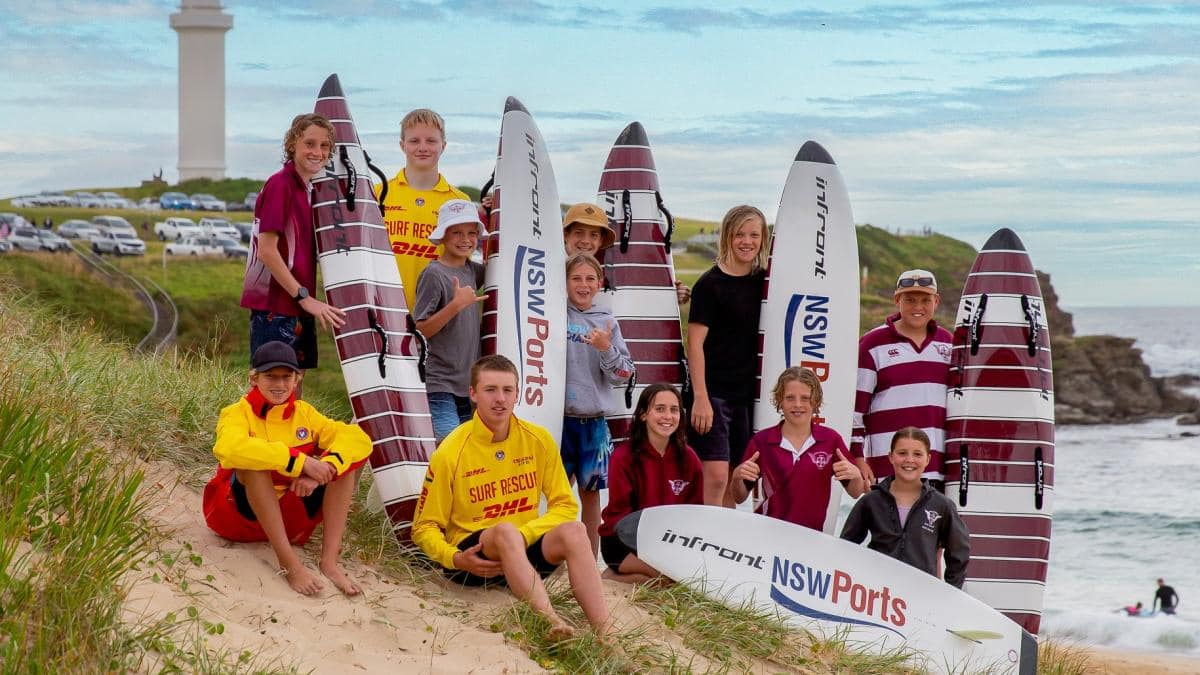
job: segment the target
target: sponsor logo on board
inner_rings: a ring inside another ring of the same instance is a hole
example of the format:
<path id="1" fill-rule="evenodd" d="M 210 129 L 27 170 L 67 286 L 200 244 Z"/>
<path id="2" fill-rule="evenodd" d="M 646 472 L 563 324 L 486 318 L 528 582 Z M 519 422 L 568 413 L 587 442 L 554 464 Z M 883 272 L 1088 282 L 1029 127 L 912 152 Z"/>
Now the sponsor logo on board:
<path id="1" fill-rule="evenodd" d="M 827 351 L 829 339 L 830 313 L 830 300 L 828 296 L 808 294 L 793 294 L 788 303 L 783 324 L 783 339 L 785 367 L 796 365 L 812 370 L 822 383 L 829 379 L 831 372 Z M 820 424 L 826 420 L 818 414 L 814 414 L 813 422 Z"/>
<path id="2" fill-rule="evenodd" d="M 830 569 L 802 560 L 772 555 L 769 570 L 770 598 L 782 608 L 800 616 L 844 624 L 868 626 L 890 631 L 901 637 L 906 637 L 897 629 L 906 626 L 908 603 L 904 598 L 892 592 L 889 586 L 874 587 L 857 579 L 850 573 L 837 568 Z M 660 541 L 705 554 L 714 555 L 746 570 L 751 580 L 758 576 L 765 583 L 768 570 L 765 555 L 750 553 L 709 540 L 702 536 L 688 536 L 667 528 Z"/>
<path id="3" fill-rule="evenodd" d="M 541 406 L 545 399 L 545 388 L 549 383 L 544 361 L 550 334 L 550 323 L 546 316 L 546 295 L 547 287 L 546 256 L 543 250 L 521 245 L 517 248 L 514 267 L 515 320 L 517 340 L 521 355 L 518 366 L 523 400 L 529 406 Z"/>
<path id="4" fill-rule="evenodd" d="M 816 200 L 815 215 L 817 222 L 814 256 L 814 275 L 818 278 L 824 279 L 827 275 L 825 267 L 826 219 L 829 212 L 829 208 L 826 202 L 826 181 L 818 175 L 816 179 Z"/>

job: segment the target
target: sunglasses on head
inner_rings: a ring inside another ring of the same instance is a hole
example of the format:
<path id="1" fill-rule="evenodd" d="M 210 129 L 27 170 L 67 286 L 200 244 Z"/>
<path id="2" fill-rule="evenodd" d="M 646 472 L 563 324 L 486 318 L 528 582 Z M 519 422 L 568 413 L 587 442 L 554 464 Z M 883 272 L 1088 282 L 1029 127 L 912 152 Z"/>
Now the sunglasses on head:
<path id="1" fill-rule="evenodd" d="M 924 277 L 910 278 L 902 278 L 897 283 L 897 288 L 910 288 L 914 286 L 928 287 L 934 285 L 934 277 L 922 276 Z"/>

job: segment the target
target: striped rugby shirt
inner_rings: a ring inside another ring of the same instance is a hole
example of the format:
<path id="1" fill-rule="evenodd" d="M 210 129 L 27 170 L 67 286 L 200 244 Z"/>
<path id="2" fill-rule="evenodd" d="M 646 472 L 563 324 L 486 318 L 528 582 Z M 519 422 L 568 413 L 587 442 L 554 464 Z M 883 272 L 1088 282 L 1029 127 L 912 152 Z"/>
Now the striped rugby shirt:
<path id="1" fill-rule="evenodd" d="M 894 324 L 901 318 L 898 313 L 888 317 L 885 324 L 866 333 L 859 342 L 859 364 L 850 451 L 855 458 L 865 457 L 878 480 L 893 474 L 888 457 L 892 435 L 904 426 L 916 426 L 928 434 L 931 442 L 931 459 L 923 478 L 944 480 L 943 467 L 947 387 L 952 341 L 951 334 L 930 319 L 925 342 L 919 346 L 899 333 Z"/>

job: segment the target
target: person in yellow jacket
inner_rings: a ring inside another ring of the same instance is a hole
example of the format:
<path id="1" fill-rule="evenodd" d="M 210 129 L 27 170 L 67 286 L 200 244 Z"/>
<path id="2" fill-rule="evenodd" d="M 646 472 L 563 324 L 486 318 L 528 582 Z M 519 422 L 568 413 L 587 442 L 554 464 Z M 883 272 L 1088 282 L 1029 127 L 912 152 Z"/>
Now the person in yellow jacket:
<path id="1" fill-rule="evenodd" d="M 472 367 L 469 394 L 477 409 L 473 419 L 454 430 L 433 452 L 414 516 L 412 539 L 430 558 L 441 565 L 451 580 L 470 586 L 505 583 L 512 593 L 549 621 L 551 640 L 571 637 L 575 630 L 553 610 L 542 581 L 565 561 L 573 594 L 598 636 L 608 635 L 610 614 L 603 596 L 599 572 L 584 525 L 576 520 L 578 509 L 555 442 L 547 429 L 515 417 L 512 412 L 518 396 L 518 377 L 515 365 L 503 355 L 481 357 Z M 538 516 L 539 496 L 547 498 L 546 514 Z"/>
<path id="2" fill-rule="evenodd" d="M 372 443 L 359 427 L 330 420 L 305 401 L 294 398 L 302 376 L 294 349 L 285 343 L 273 340 L 260 346 L 252 355 L 251 390 L 237 402 L 220 411 L 213 451 L 220 465 L 203 492 L 203 512 L 208 526 L 218 535 L 237 542 L 269 542 L 291 587 L 303 595 L 316 595 L 324 585 L 303 563 L 291 545 L 304 545 L 322 520 L 325 524 L 319 568 L 345 595 L 359 595 L 360 589 L 345 573 L 338 560 L 357 472 L 371 452 Z"/>
<path id="3" fill-rule="evenodd" d="M 428 237 L 436 227 L 438 209 L 449 199 L 470 199 L 466 194 L 449 184 L 439 171 L 439 160 L 446 147 L 444 120 L 429 108 L 410 111 L 402 120 L 400 145 L 407 163 L 388 183 L 385 201 L 381 205 L 392 249 L 397 262 L 408 308 L 414 308 L 416 287 L 420 273 L 431 261 L 439 257 L 438 246 L 430 243 Z M 380 196 L 382 186 L 376 186 L 376 198 Z"/>

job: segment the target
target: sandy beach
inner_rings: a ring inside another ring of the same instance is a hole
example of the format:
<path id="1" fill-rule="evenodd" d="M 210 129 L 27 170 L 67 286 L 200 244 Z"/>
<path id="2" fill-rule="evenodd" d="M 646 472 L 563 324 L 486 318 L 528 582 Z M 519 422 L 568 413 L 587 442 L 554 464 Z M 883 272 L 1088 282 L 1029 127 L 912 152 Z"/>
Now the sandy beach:
<path id="1" fill-rule="evenodd" d="M 1152 675 L 1179 675 L 1200 673 L 1200 659 L 1154 652 L 1142 652 L 1119 650 L 1098 646 L 1086 646 L 1082 649 L 1086 651 L 1096 673 Z"/>

